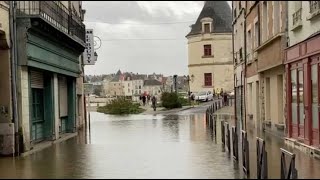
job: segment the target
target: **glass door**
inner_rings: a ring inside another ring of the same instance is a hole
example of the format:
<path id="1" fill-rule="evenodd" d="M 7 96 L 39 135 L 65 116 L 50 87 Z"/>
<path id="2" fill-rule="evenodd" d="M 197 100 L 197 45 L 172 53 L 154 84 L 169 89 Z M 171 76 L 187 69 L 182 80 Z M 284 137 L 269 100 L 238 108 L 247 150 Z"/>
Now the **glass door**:
<path id="1" fill-rule="evenodd" d="M 298 129 L 298 135 L 300 138 L 304 138 L 305 137 L 305 133 L 304 129 L 305 125 L 305 118 L 304 101 L 304 77 L 303 73 L 304 73 L 302 69 L 300 70 L 299 68 L 298 73 L 298 110 L 299 115 L 298 122 L 299 122 Z"/>
<path id="2" fill-rule="evenodd" d="M 298 125 L 298 94 L 297 77 L 297 71 L 298 70 L 294 69 L 292 70 L 291 71 L 291 93 L 292 97 L 291 106 L 292 112 L 291 110 L 292 122 L 292 128 L 293 136 L 296 137 L 297 137 Z"/>
<path id="3" fill-rule="evenodd" d="M 319 75 L 318 70 L 318 64 L 314 64 L 312 65 L 311 66 L 311 84 L 312 88 L 311 92 L 312 106 L 312 134 L 313 144 L 319 144 L 319 108 L 318 110 L 319 104 L 319 93 L 318 88 L 319 90 L 318 75 Z"/>

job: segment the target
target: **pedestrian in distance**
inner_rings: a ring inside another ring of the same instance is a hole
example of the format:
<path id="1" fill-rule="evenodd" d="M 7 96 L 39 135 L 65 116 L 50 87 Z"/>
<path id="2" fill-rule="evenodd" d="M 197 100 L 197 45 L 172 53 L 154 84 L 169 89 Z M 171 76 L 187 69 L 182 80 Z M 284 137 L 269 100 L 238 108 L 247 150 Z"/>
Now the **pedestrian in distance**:
<path id="1" fill-rule="evenodd" d="M 150 104 L 150 100 L 151 98 L 149 94 L 147 96 L 147 104 L 149 105 Z"/>
<path id="2" fill-rule="evenodd" d="M 153 96 L 151 100 L 152 102 L 152 106 L 154 110 L 155 112 L 156 110 L 156 108 L 157 100 L 155 96 Z"/>
<path id="3" fill-rule="evenodd" d="M 228 97 L 226 91 L 223 95 L 224 106 L 228 106 Z"/>
<path id="4" fill-rule="evenodd" d="M 142 96 L 143 106 L 147 105 L 146 104 L 146 96 L 144 95 Z"/>

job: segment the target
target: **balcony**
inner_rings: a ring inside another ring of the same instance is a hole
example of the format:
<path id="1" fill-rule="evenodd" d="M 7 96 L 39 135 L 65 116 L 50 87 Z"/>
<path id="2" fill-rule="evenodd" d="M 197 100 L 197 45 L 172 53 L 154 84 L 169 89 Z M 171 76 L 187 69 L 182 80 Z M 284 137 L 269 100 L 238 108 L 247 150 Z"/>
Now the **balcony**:
<path id="1" fill-rule="evenodd" d="M 59 1 L 16 1 L 17 5 L 17 17 L 41 18 L 42 19 L 60 31 L 68 35 L 73 39 L 81 43 L 79 44 L 84 44 L 85 40 L 85 26 L 82 22 L 80 18 L 72 14 L 72 11 L 66 7 Z"/>
<path id="2" fill-rule="evenodd" d="M 316 16 L 318 16 L 320 13 L 320 1 L 309 1 L 310 5 L 310 15 L 306 18 L 309 20 L 310 20 Z"/>
<path id="3" fill-rule="evenodd" d="M 250 53 L 248 53 L 246 57 L 247 59 L 247 64 L 251 64 L 253 60 L 252 58 L 252 54 Z"/>
<path id="4" fill-rule="evenodd" d="M 293 25 L 292 30 L 296 30 L 295 29 L 302 26 L 301 19 L 302 21 L 301 11 L 302 13 L 302 8 L 300 8 L 300 9 L 296 11 L 296 12 L 292 14 L 293 18 Z"/>

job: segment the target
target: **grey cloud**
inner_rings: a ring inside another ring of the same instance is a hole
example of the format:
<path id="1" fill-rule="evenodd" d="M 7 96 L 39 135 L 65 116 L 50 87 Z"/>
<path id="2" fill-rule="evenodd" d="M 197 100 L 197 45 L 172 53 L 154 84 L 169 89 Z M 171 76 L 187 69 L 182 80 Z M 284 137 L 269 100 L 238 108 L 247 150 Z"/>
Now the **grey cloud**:
<path id="1" fill-rule="evenodd" d="M 179 75 L 187 74 L 188 70 L 187 65 L 188 61 L 187 42 L 185 36 L 190 30 L 189 25 L 195 22 L 202 8 L 203 2 L 171 2 L 167 4 L 158 2 L 144 2 L 144 4 L 132 1 L 128 2 L 118 1 L 120 2 L 104 1 L 96 2 L 88 1 L 83 3 L 83 7 L 87 11 L 85 19 L 87 28 L 94 28 L 94 34 L 98 36 L 103 40 L 101 48 L 97 50 L 99 56 L 96 65 L 92 66 L 85 66 L 85 74 L 98 74 L 115 73 L 119 68 L 123 71 L 129 71 L 141 73 L 162 73 L 166 75 L 180 74 Z M 129 21 L 133 23 L 155 23 L 189 21 L 191 20 L 194 22 L 178 24 L 137 25 L 127 24 L 117 24 Z M 104 41 L 112 39 L 170 39 L 173 38 L 177 40 L 163 41 L 157 40 L 151 41 L 137 40 L 126 40 Z M 99 21 L 97 22 L 89 22 L 91 21 Z"/>

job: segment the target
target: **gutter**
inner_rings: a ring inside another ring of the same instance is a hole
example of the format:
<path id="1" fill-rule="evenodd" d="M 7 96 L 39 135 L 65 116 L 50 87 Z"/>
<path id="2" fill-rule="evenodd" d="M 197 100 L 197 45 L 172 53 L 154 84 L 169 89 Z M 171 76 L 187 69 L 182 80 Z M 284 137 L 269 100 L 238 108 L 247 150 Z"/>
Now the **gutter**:
<path id="1" fill-rule="evenodd" d="M 242 124 L 242 128 L 243 126 L 245 131 L 247 131 L 247 125 L 246 108 L 246 95 L 245 97 L 246 91 L 246 82 L 247 64 L 247 47 L 246 30 L 247 11 L 247 10 L 248 9 L 244 9 L 244 42 L 244 65 L 243 82 L 243 93 L 242 95 L 243 99 L 243 103 L 241 103 L 241 107 L 244 105 L 244 108 L 241 108 L 241 118 L 242 118 L 244 113 L 244 127 L 243 125 L 243 121 Z M 245 7 L 247 7 L 247 0 L 245 3 Z M 241 79 L 242 81 L 242 78 Z M 242 112 L 243 111 L 245 112 Z"/>
<path id="2" fill-rule="evenodd" d="M 237 112 L 236 114 L 237 110 L 236 104 L 237 100 L 236 102 L 237 93 L 236 89 L 237 85 L 236 86 L 237 79 L 236 72 L 237 74 L 235 66 L 236 65 L 234 55 L 234 27 L 235 23 L 232 23 L 232 53 L 233 63 L 234 69 L 235 71 L 233 77 L 234 75 L 234 89 L 235 97 L 234 102 L 235 100 L 234 105 L 235 103 L 234 108 L 235 116 L 234 120 L 235 118 L 235 122 L 236 128 L 238 124 L 237 123 L 238 119 L 237 118 Z M 234 18 L 234 5 L 232 1 L 232 18 Z M 236 19 L 235 19 L 231 22 L 236 22 Z"/>

